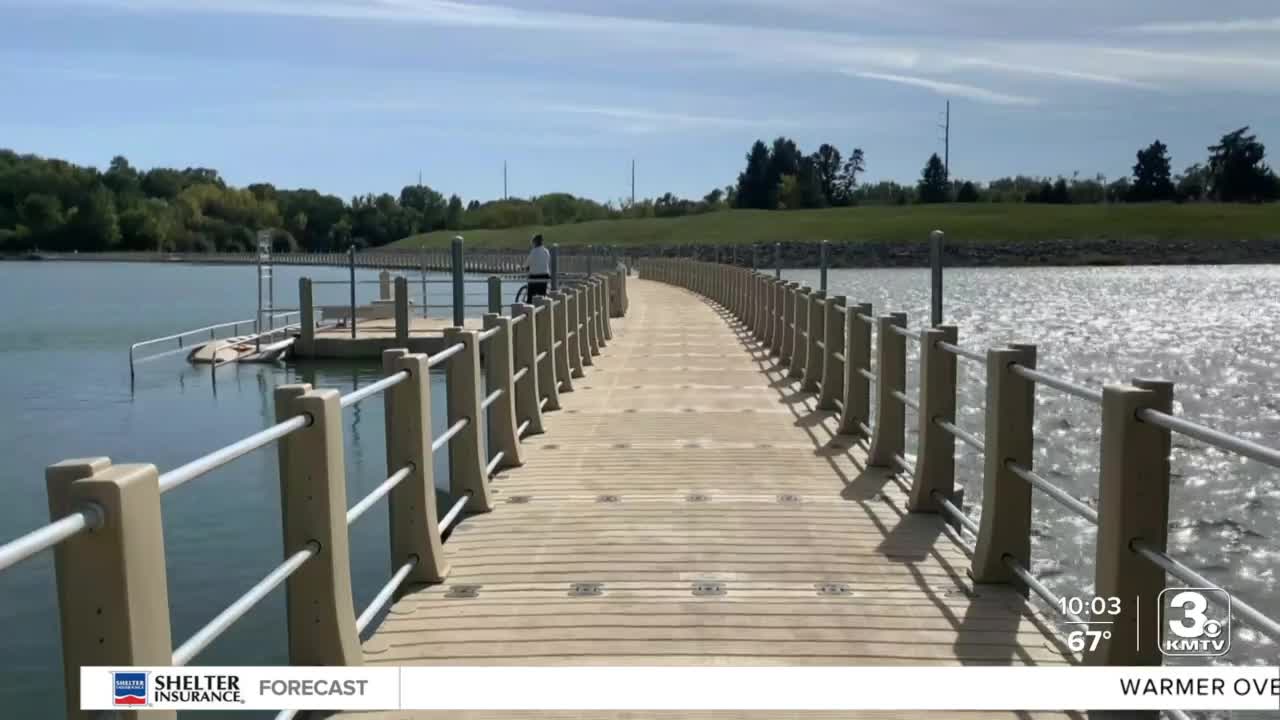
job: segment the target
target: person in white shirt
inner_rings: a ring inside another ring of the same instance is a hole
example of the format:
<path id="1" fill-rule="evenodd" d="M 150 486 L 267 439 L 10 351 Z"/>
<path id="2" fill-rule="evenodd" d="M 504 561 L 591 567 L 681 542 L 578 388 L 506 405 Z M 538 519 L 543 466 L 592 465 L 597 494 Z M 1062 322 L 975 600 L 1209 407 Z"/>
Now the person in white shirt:
<path id="1" fill-rule="evenodd" d="M 526 264 L 528 275 L 528 298 L 530 303 L 536 297 L 546 295 L 548 283 L 551 279 L 551 255 L 549 251 L 544 245 L 542 234 L 537 234 L 532 239 L 532 247 Z"/>

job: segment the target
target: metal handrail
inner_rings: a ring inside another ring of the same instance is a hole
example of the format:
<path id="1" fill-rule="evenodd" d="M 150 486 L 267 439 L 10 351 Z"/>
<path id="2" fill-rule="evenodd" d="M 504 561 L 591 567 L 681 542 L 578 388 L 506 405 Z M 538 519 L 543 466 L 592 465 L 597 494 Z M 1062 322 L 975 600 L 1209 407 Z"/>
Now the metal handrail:
<path id="1" fill-rule="evenodd" d="M 466 346 L 462 343 L 455 343 L 448 348 L 440 352 L 430 356 L 428 360 L 428 368 L 432 368 L 448 360 L 462 351 Z"/>
<path id="2" fill-rule="evenodd" d="M 264 598 L 320 551 L 320 545 L 314 541 L 309 541 L 304 549 L 297 552 L 292 555 L 194 634 L 173 652 L 171 664 L 179 667 L 187 665 L 191 660 L 258 604 Z"/>
<path id="3" fill-rule="evenodd" d="M 1073 382 L 1052 376 L 1038 370 L 1027 367 L 1013 362 L 1010 366 L 1011 371 L 1022 377 L 1047 386 L 1068 394 L 1099 404 L 1102 402 L 1102 392 Z"/>
<path id="4" fill-rule="evenodd" d="M 451 527 L 458 517 L 463 509 L 471 498 L 471 493 L 469 491 L 457 500 L 445 516 L 440 520 L 439 527 L 439 531 L 442 535 Z"/>
<path id="5" fill-rule="evenodd" d="M 491 393 L 482 401 L 481 408 L 482 410 L 486 410 L 495 402 L 505 394 L 505 389 L 499 388 Z"/>
<path id="6" fill-rule="evenodd" d="M 1147 545 L 1140 539 L 1136 539 L 1129 544 L 1132 550 L 1191 587 L 1223 589 L 1181 562 L 1158 550 Z M 1280 624 L 1246 603 L 1237 599 L 1234 594 L 1223 591 L 1229 598 L 1231 612 L 1235 615 L 1242 617 L 1257 629 L 1274 641 L 1280 642 Z M 1218 605 L 1222 605 L 1222 598 L 1214 593 L 1209 593 L 1206 599 Z"/>
<path id="7" fill-rule="evenodd" d="M 870 315 L 868 315 L 858 312 L 860 313 L 856 313 L 856 317 L 863 322 L 869 325 L 874 326 L 875 322 L 875 318 Z"/>
<path id="8" fill-rule="evenodd" d="M 410 375 L 409 370 L 401 370 L 370 385 L 342 396 L 340 400 L 340 407 L 346 408 L 356 404 L 372 396 L 380 393 L 406 380 Z"/>
<path id="9" fill-rule="evenodd" d="M 945 341 L 938 341 L 935 346 L 945 351 L 972 361 L 985 364 L 987 358 L 979 353 L 975 352 Z"/>
<path id="10" fill-rule="evenodd" d="M 895 333 L 909 340 L 920 342 L 920 336 L 918 331 L 913 331 L 906 327 L 895 325 L 890 325 L 890 330 Z"/>
<path id="11" fill-rule="evenodd" d="M 522 440 L 525 433 L 531 425 L 532 420 L 526 420 L 520 424 L 517 429 L 517 436 Z"/>
<path id="12" fill-rule="evenodd" d="M 228 327 L 234 327 L 244 324 L 251 324 L 255 321 L 252 319 L 246 319 L 246 320 L 232 321 L 204 327 L 166 336 L 149 339 L 132 344 L 130 349 L 134 349 L 144 346 L 181 338 L 200 333 L 219 330 Z"/>
<path id="13" fill-rule="evenodd" d="M 897 465 L 899 469 L 911 476 L 914 477 L 914 467 L 911 466 L 903 455 L 895 453 L 892 457 L 892 461 Z"/>
<path id="14" fill-rule="evenodd" d="M 980 452 L 985 452 L 985 443 L 976 436 L 960 428 L 951 422 L 936 417 L 932 419 L 935 424 L 958 439 Z"/>
<path id="15" fill-rule="evenodd" d="M 438 438 L 432 442 L 432 450 L 433 454 L 446 444 L 471 422 L 469 418 L 462 418 L 456 422 Z"/>
<path id="16" fill-rule="evenodd" d="M 857 368 L 857 372 L 866 379 L 871 382 L 876 382 L 877 378 L 876 374 L 865 368 Z"/>
<path id="17" fill-rule="evenodd" d="M 224 465 L 248 453 L 261 448 L 271 443 L 311 424 L 312 418 L 305 413 L 281 422 L 183 465 L 159 476 L 159 489 L 162 494 Z"/>
<path id="18" fill-rule="evenodd" d="M 844 353 L 840 352 L 833 352 L 832 355 L 833 359 L 838 362 L 842 363 L 846 362 L 846 358 Z"/>
<path id="19" fill-rule="evenodd" d="M 95 503 L 90 503 L 84 507 L 0 546 L 0 572 L 57 545 L 66 540 L 84 531 L 102 527 L 105 521 L 105 511 Z"/>
<path id="20" fill-rule="evenodd" d="M 1031 590 L 1057 612 L 1065 617 L 1073 624 L 1083 624 L 1082 619 L 1070 612 L 1062 610 L 1064 606 L 1060 597 L 1051 591 L 1030 573 L 1031 572 L 1011 555 L 1006 554 L 1002 558 L 1003 563 Z"/>
<path id="21" fill-rule="evenodd" d="M 1034 488 L 1039 490 L 1093 524 L 1098 525 L 1098 513 L 1083 502 L 1050 483 L 1044 478 L 1033 471 L 1011 460 L 1006 460 L 1004 464 L 1007 468 Z"/>
<path id="22" fill-rule="evenodd" d="M 477 341 L 482 343 L 496 336 L 502 329 L 499 325 L 479 333 Z"/>
<path id="23" fill-rule="evenodd" d="M 520 314 L 512 319 L 512 324 L 511 322 L 512 327 L 522 322 L 526 319 L 527 315 L 525 314 Z"/>
<path id="24" fill-rule="evenodd" d="M 390 580 L 377 594 L 356 620 L 357 635 L 362 633 L 391 599 L 396 591 L 418 563 L 418 556 L 414 555 L 404 564 L 400 567 Z"/>
<path id="25" fill-rule="evenodd" d="M 965 529 L 976 537 L 979 532 L 979 525 L 938 490 L 934 490 L 930 495 L 939 505 L 943 510 Z"/>
<path id="26" fill-rule="evenodd" d="M 1137 411 L 1138 419 L 1180 434 L 1206 443 L 1223 450 L 1229 451 L 1274 467 L 1280 467 L 1280 451 L 1209 427 L 1150 408 Z"/>
<path id="27" fill-rule="evenodd" d="M 389 477 L 382 483 L 349 509 L 346 515 L 346 521 L 349 527 L 382 498 L 397 486 L 415 470 L 416 465 L 412 461 Z"/>
<path id="28" fill-rule="evenodd" d="M 548 351 L 542 351 L 536 356 L 535 361 L 539 363 L 543 362 L 548 356 Z"/>
<path id="29" fill-rule="evenodd" d="M 919 406 L 918 402 L 913 400 L 903 392 L 896 389 L 890 389 L 889 393 L 891 397 L 897 400 L 906 406 L 918 411 L 919 411 Z"/>
<path id="30" fill-rule="evenodd" d="M 491 478 L 493 476 L 495 469 L 505 456 L 505 451 L 499 450 L 486 466 L 486 475 Z"/>
<path id="31" fill-rule="evenodd" d="M 513 383 L 516 383 L 523 379 L 528 372 L 530 368 L 526 366 L 515 372 L 512 377 Z"/>

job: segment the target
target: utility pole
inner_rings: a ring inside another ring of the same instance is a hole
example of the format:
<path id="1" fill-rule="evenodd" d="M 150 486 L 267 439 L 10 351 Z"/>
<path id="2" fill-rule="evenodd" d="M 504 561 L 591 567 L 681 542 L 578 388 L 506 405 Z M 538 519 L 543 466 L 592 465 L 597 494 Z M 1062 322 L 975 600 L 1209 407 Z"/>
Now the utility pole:
<path id="1" fill-rule="evenodd" d="M 503 174 L 503 185 L 504 183 L 503 197 L 504 201 L 508 199 L 508 182 L 507 161 L 504 161 Z"/>
<path id="2" fill-rule="evenodd" d="M 631 165 L 631 205 L 634 209 L 636 199 L 635 186 L 635 174 L 636 164 L 634 158 Z"/>
<path id="3" fill-rule="evenodd" d="M 938 126 L 944 131 L 944 169 L 948 183 L 950 180 L 949 152 L 950 138 L 950 103 L 949 99 L 946 103 L 945 118 L 944 123 Z"/>

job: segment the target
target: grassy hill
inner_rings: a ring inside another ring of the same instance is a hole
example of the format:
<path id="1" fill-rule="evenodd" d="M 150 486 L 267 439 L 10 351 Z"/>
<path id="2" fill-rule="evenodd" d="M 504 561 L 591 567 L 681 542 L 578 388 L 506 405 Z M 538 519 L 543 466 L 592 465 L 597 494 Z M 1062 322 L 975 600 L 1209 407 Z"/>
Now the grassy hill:
<path id="1" fill-rule="evenodd" d="M 1257 205 L 1197 203 L 1183 205 L 1161 204 L 1063 205 L 975 203 L 971 204 L 880 206 L 794 211 L 731 210 L 687 217 L 599 221 L 558 226 L 462 231 L 469 248 L 526 248 L 531 235 L 541 231 L 549 242 L 564 246 L 600 244 L 622 246 L 715 244 L 720 245 L 789 241 L 878 242 L 905 243 L 925 241 L 932 229 L 946 230 L 949 243 L 994 243 L 1066 239 L 1167 240 L 1240 240 L 1280 238 L 1280 203 Z M 446 247 L 456 231 L 441 231 L 413 236 L 394 243 L 400 247 Z"/>

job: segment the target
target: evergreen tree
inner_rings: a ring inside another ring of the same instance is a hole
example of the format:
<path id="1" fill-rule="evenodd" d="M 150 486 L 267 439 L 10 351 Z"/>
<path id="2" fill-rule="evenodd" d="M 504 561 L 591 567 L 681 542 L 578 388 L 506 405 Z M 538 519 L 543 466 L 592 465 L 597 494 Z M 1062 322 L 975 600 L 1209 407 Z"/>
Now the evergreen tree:
<path id="1" fill-rule="evenodd" d="M 741 208 L 767 209 L 771 190 L 768 184 L 768 178 L 770 154 L 768 148 L 763 141 L 756 140 L 746 157 L 747 167 L 739 176 L 734 206 Z"/>
<path id="2" fill-rule="evenodd" d="M 1257 140 L 1256 135 L 1247 135 L 1250 127 L 1246 126 L 1223 136 L 1219 144 L 1210 147 L 1209 169 L 1210 193 L 1214 199 L 1224 202 L 1257 202 L 1277 199 L 1280 195 L 1280 183 L 1275 174 L 1265 163 L 1265 146 Z"/>
<path id="3" fill-rule="evenodd" d="M 921 179 L 918 183 L 918 195 L 920 203 L 943 203 L 948 201 L 948 186 L 946 170 L 940 157 L 935 153 L 932 154 L 923 170 Z"/>
<path id="4" fill-rule="evenodd" d="M 1130 190 L 1130 200 L 1137 202 L 1165 201 L 1174 199 L 1175 190 L 1172 180 L 1171 164 L 1166 145 L 1158 140 L 1137 153 L 1137 161 L 1133 168 L 1133 180 Z"/>

